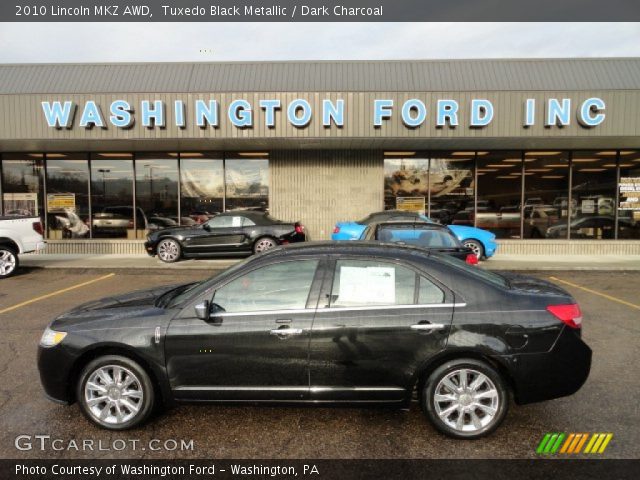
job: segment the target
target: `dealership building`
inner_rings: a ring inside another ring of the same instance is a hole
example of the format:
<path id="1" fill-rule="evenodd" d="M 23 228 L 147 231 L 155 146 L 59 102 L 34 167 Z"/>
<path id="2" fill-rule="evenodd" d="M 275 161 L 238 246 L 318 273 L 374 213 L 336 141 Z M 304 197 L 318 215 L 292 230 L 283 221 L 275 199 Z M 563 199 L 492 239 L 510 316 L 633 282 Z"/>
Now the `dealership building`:
<path id="1" fill-rule="evenodd" d="M 275 218 L 302 222 L 313 240 L 329 238 L 337 221 L 356 220 L 372 212 L 392 208 L 419 211 L 443 223 L 477 226 L 495 232 L 505 253 L 640 254 L 640 58 L 553 59 L 259 62 L 243 63 L 0 64 L 0 210 L 4 215 L 29 214 L 42 217 L 51 253 L 143 253 L 142 242 L 149 230 L 175 224 L 198 223 L 219 212 L 240 209 L 268 210 Z"/>

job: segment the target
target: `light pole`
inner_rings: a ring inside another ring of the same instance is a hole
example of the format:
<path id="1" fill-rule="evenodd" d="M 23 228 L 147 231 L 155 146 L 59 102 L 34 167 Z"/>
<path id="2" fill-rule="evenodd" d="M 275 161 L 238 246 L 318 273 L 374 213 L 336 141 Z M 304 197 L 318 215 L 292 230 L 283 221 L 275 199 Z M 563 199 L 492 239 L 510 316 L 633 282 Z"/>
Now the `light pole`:
<path id="1" fill-rule="evenodd" d="M 103 192 L 103 202 L 106 207 L 106 174 L 111 172 L 111 170 L 102 168 L 97 170 L 99 171 L 98 172 L 102 174 Z"/>

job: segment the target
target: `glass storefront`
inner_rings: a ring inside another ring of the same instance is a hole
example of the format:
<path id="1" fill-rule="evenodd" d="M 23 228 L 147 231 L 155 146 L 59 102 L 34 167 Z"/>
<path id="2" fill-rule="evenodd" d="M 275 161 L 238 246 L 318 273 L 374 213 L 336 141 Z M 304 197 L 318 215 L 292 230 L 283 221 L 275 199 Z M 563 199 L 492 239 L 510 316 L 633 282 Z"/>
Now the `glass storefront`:
<path id="1" fill-rule="evenodd" d="M 149 231 L 177 225 L 190 225 L 202 223 L 220 212 L 236 209 L 268 210 L 268 185 L 269 166 L 268 153 L 236 153 L 232 154 L 196 152 L 136 153 L 105 152 L 95 153 L 2 154 L 0 165 L 1 215 L 39 215 L 47 228 L 47 238 L 54 240 L 88 238 L 143 239 Z"/>
<path id="2" fill-rule="evenodd" d="M 423 212 L 440 223 L 474 226 L 492 231 L 498 238 L 517 239 L 640 239 L 640 151 L 557 151 L 406 152 L 389 152 L 385 154 L 384 169 L 385 209 L 398 208 Z"/>

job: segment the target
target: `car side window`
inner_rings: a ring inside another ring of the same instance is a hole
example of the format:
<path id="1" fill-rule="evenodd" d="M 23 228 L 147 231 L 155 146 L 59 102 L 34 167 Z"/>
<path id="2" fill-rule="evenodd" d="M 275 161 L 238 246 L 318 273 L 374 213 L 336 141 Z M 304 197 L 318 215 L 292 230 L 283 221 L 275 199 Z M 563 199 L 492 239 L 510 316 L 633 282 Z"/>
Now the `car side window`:
<path id="1" fill-rule="evenodd" d="M 241 217 L 241 224 L 243 227 L 248 226 L 252 226 L 257 225 L 252 220 L 246 217 Z"/>
<path id="2" fill-rule="evenodd" d="M 238 227 L 242 226 L 244 217 L 227 215 L 215 217 L 207 222 L 207 225 L 211 228 L 223 228 Z"/>
<path id="3" fill-rule="evenodd" d="M 374 261 L 354 260 L 338 260 L 336 263 L 331 294 L 330 307 L 350 307 L 380 305 L 409 305 L 414 304 L 416 275 L 411 269 L 392 263 Z"/>
<path id="4" fill-rule="evenodd" d="M 225 311 L 231 313 L 276 310 L 305 309 L 308 297 L 318 264 L 319 260 L 297 260 L 278 263 L 259 268 L 233 280 L 216 290 L 212 301 Z"/>
<path id="5" fill-rule="evenodd" d="M 422 305 L 436 304 L 444 302 L 445 298 L 444 292 L 437 286 L 432 282 L 425 277 L 420 275 L 419 280 L 418 303 Z"/>

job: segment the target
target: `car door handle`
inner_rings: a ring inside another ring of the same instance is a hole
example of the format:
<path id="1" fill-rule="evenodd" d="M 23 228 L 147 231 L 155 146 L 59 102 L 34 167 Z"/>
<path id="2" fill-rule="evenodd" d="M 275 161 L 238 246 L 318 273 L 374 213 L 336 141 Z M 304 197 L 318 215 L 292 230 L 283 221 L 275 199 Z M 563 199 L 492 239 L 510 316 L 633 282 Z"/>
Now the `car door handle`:
<path id="1" fill-rule="evenodd" d="M 440 330 L 446 328 L 446 324 L 434 323 L 421 323 L 417 324 L 414 324 L 409 327 L 413 330 L 427 330 L 425 331 Z"/>
<path id="2" fill-rule="evenodd" d="M 270 334 L 280 336 L 284 336 L 297 335 L 302 334 L 303 330 L 299 328 L 295 328 L 281 327 L 279 328 L 270 330 Z"/>

